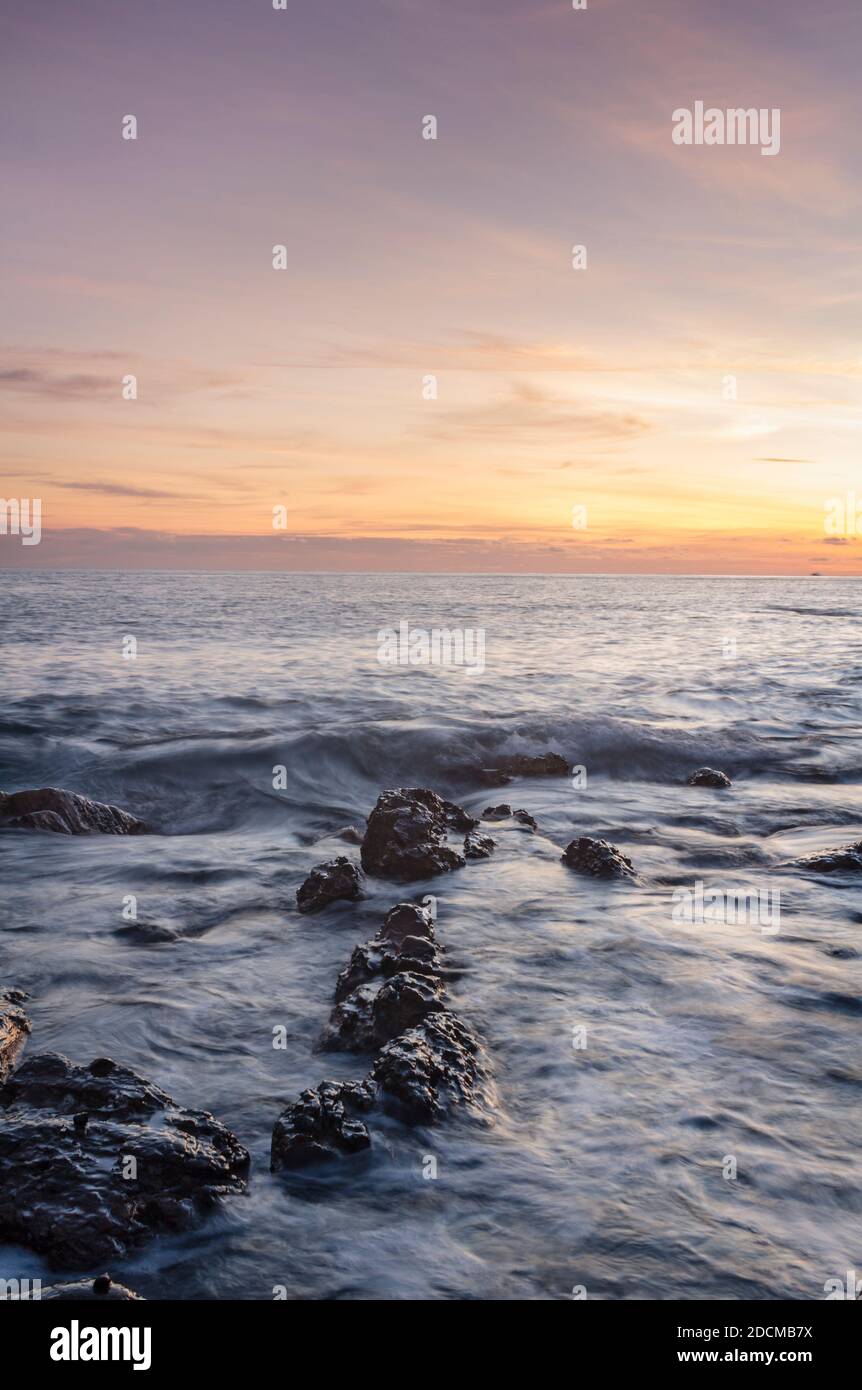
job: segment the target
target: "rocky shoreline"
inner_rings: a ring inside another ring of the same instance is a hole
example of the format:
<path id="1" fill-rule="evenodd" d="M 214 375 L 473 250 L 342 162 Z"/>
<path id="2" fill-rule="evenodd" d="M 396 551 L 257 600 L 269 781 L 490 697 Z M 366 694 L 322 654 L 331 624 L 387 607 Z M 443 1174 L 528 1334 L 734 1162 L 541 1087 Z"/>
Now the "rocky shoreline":
<path id="1" fill-rule="evenodd" d="M 247 1191 L 250 1156 L 236 1136 L 207 1111 L 184 1109 L 150 1081 L 107 1057 L 79 1066 L 57 1052 L 21 1056 L 31 1027 L 22 990 L 0 991 L 0 1240 L 30 1246 L 56 1268 L 87 1271 L 123 1256 L 159 1234 L 190 1228 L 221 1201 Z M 436 902 L 396 900 L 372 938 L 356 945 L 334 984 L 331 1013 L 317 1047 L 321 1053 L 346 1052 L 363 1060 L 355 1080 L 323 1080 L 285 1105 L 273 1124 L 269 1165 L 273 1173 L 341 1160 L 372 1150 L 380 1125 L 434 1125 L 454 1115 L 491 1125 L 500 1111 L 493 1064 L 483 1040 L 453 1008 L 448 987 L 456 974 L 437 932 Z M 322 913 L 334 902 L 357 904 L 365 896 L 369 877 L 401 886 L 463 869 L 494 854 L 497 842 L 487 827 L 537 834 L 538 824 L 528 812 L 505 803 L 486 807 L 480 819 L 428 788 L 398 788 L 381 791 L 359 842 L 359 864 L 344 854 L 312 868 L 296 892 L 298 912 Z M 0 795 L 0 829 L 18 832 L 137 835 L 148 832 L 145 822 L 125 810 L 49 788 Z M 604 839 L 580 835 L 561 851 L 561 863 L 576 873 L 597 879 L 637 881 L 638 869 L 628 856 Z M 494 769 L 482 769 L 480 785 L 504 785 L 486 779 L 569 773 L 565 760 L 552 753 L 543 759 L 500 760 Z M 820 874 L 862 871 L 861 842 L 794 860 L 795 868 Z M 105 1286 L 87 1279 L 56 1287 L 55 1297 L 135 1297 L 105 1274 Z M 726 772 L 702 767 L 686 778 L 687 785 L 724 792 L 733 785 Z"/>

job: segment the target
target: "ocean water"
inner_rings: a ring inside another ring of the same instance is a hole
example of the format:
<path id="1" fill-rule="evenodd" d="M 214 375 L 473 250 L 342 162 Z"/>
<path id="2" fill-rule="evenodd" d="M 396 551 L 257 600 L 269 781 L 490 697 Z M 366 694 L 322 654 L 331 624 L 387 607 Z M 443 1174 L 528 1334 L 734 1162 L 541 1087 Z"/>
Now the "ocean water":
<path id="1" fill-rule="evenodd" d="M 567 1299 L 578 1286 L 597 1299 L 822 1299 L 824 1282 L 862 1267 L 860 990 L 862 919 L 859 876 L 818 877 L 793 866 L 796 856 L 862 838 L 862 665 L 856 580 L 591 577 L 6 572 L 3 583 L 0 788 L 57 785 L 124 806 L 156 826 L 149 838 L 69 837 L 22 831 L 0 833 L 0 982 L 31 991 L 32 1051 L 57 1050 L 82 1063 L 103 1054 L 136 1068 L 183 1104 L 210 1109 L 253 1153 L 250 1187 L 189 1234 L 159 1238 L 109 1271 L 151 1298 L 268 1298 L 283 1284 L 290 1298 Z M 437 897 L 439 937 L 458 969 L 450 1003 L 483 1037 L 500 1095 L 496 1122 L 487 1128 L 461 1118 L 424 1130 L 386 1124 L 369 1155 L 287 1177 L 268 1173 L 270 1129 L 281 1107 L 307 1085 L 365 1074 L 362 1057 L 316 1052 L 338 972 L 395 901 Z M 365 901 L 300 917 L 294 892 L 311 866 L 338 853 L 359 854 L 337 832 L 363 823 L 382 788 L 429 785 L 475 812 L 502 799 L 535 815 L 539 833 L 501 826 L 493 858 L 406 889 L 372 879 Z M 377 633 L 406 619 L 412 626 L 483 629 L 485 668 L 380 665 Z M 780 923 L 673 920 L 674 891 L 780 890 Z M 506 752 L 560 751 L 582 773 L 486 789 L 468 771 Z M 577 834 L 603 835 L 638 867 L 635 883 L 588 881 L 560 865 L 560 850 Z M 0 1246 L 0 1276 L 50 1276 L 39 1256 Z M 685 786 L 686 774 L 703 763 L 728 770 L 735 784 L 727 793 Z M 172 940 L 142 945 L 121 915 L 131 893 L 141 921 L 172 929 Z M 287 1030 L 286 1050 L 271 1045 L 279 1024 Z M 286 787 L 273 788 L 274 767 L 286 768 Z"/>

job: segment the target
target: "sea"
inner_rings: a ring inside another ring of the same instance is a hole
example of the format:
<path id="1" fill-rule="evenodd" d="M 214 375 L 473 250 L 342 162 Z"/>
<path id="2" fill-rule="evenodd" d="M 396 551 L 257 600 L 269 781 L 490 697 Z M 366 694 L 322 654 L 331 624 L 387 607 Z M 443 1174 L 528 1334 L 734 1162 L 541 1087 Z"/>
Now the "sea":
<path id="1" fill-rule="evenodd" d="M 248 1195 L 231 1197 L 190 1232 L 159 1236 L 108 1270 L 149 1299 L 822 1299 L 828 1282 L 862 1267 L 862 875 L 812 873 L 799 858 L 862 839 L 862 648 L 859 637 L 860 580 L 833 578 L 6 571 L 0 578 L 0 789 L 57 786 L 118 805 L 147 820 L 155 833 L 135 838 L 0 831 L 0 985 L 30 992 L 31 1052 L 57 1051 L 82 1064 L 101 1054 L 134 1068 L 185 1106 L 212 1111 L 252 1153 Z M 339 972 L 396 901 L 436 898 L 437 934 L 453 968 L 450 1005 L 481 1037 L 499 1096 L 491 1125 L 461 1115 L 429 1128 L 384 1124 L 367 1154 L 286 1175 L 269 1173 L 271 1127 L 284 1105 L 321 1080 L 363 1077 L 369 1058 L 317 1050 Z M 294 893 L 314 864 L 359 852 L 355 841 L 381 790 L 428 786 L 478 814 L 502 800 L 533 815 L 537 832 L 509 820 L 488 828 L 498 843 L 491 858 L 407 887 L 369 878 L 364 899 L 300 916 Z M 633 861 L 634 880 L 586 879 L 561 863 L 562 849 L 581 834 L 608 839 Z M 571 772 L 489 788 L 480 773 L 508 754 L 562 753 Z M 0 1245 L 0 1277 L 57 1279 L 40 1255 Z M 391 646 L 403 623 L 411 633 L 472 633 L 463 650 L 458 641 Z M 687 786 L 688 774 L 704 765 L 727 772 L 731 789 Z"/>

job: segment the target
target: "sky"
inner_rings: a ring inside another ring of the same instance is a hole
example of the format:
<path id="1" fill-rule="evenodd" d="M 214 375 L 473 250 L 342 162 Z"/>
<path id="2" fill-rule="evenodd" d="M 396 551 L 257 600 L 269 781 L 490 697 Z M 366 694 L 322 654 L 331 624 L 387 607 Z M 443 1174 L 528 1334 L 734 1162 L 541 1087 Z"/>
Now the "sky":
<path id="1" fill-rule="evenodd" d="M 862 163 L 862 7 L 852 0 L 602 0 L 412 0 L 230 0 L 0 1 L 0 116 L 4 132 L 0 363 L 1 497 L 41 500 L 41 542 L 0 534 L 0 565 L 101 568 L 854 574 L 861 570 Z M 704 107 L 780 110 L 780 147 L 674 144 L 673 112 Z M 136 117 L 137 139 L 122 139 L 126 116 Z M 285 269 L 273 268 L 273 247 L 284 246 Z M 586 266 L 573 267 L 573 246 L 585 247 Z"/>

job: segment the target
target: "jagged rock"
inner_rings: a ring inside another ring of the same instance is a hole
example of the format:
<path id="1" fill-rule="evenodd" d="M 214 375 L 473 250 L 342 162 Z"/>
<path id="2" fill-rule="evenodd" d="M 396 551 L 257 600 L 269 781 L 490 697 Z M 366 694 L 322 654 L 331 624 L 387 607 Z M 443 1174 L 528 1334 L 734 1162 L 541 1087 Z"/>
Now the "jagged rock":
<path id="1" fill-rule="evenodd" d="M 615 847 L 605 840 L 588 837 L 580 837 L 569 844 L 561 857 L 563 862 L 569 867 L 579 872 L 598 877 L 625 877 L 634 875 L 634 868 L 630 859 Z"/>
<path id="2" fill-rule="evenodd" d="M 377 1087 L 367 1080 L 360 1082 L 343 1082 L 324 1081 L 317 1088 L 303 1091 L 297 1101 L 286 1107 L 275 1123 L 271 1147 L 271 1170 L 291 1169 L 357 1152 L 370 1146 L 371 1140 L 367 1127 L 357 1116 L 372 1109 Z"/>
<path id="3" fill-rule="evenodd" d="M 512 809 L 510 805 L 506 803 L 502 803 L 498 805 L 486 807 L 482 814 L 482 820 L 496 821 L 511 818 L 512 814 Z"/>
<path id="4" fill-rule="evenodd" d="M 339 975 L 334 996 L 337 1002 L 345 999 L 359 987 L 375 979 L 379 980 L 404 971 L 431 976 L 441 974 L 443 966 L 442 954 L 432 940 L 422 937 L 403 937 L 395 942 L 380 936 L 355 948 L 348 965 Z"/>
<path id="5" fill-rule="evenodd" d="M 336 900 L 356 901 L 362 897 L 362 874 L 357 865 L 343 855 L 312 869 L 296 894 L 298 910 L 302 913 L 314 912 Z"/>
<path id="6" fill-rule="evenodd" d="M 830 851 L 823 851 L 802 857 L 795 861 L 796 866 L 802 869 L 822 873 L 853 872 L 862 872 L 862 840 Z"/>
<path id="7" fill-rule="evenodd" d="M 368 872 L 406 882 L 465 866 L 465 857 L 447 844 L 447 830 L 456 830 L 465 833 L 479 823 L 458 805 L 447 801 L 428 789 L 414 788 L 383 791 L 369 817 L 361 851 L 362 866 Z"/>
<path id="8" fill-rule="evenodd" d="M 141 1295 L 123 1285 L 112 1280 L 109 1275 L 103 1274 L 93 1279 L 65 1282 L 41 1289 L 40 1300 L 91 1301 L 144 1301 Z"/>
<path id="9" fill-rule="evenodd" d="M 538 824 L 532 815 L 524 809 L 521 808 L 514 811 L 513 818 L 526 828 L 533 832 L 538 831 Z"/>
<path id="10" fill-rule="evenodd" d="M 464 839 L 464 849 L 465 857 L 469 859 L 478 859 L 489 858 L 495 848 L 496 842 L 491 836 L 485 835 L 476 830 L 471 830 Z"/>
<path id="11" fill-rule="evenodd" d="M 174 1231 L 189 1226 L 222 1195 L 244 1191 L 249 1155 L 232 1133 L 207 1113 L 179 1108 L 168 1095 L 127 1068 L 101 1057 L 84 1068 L 55 1053 L 28 1057 L 0 1091 L 0 1240 L 28 1245 L 59 1266 L 85 1267 L 122 1255 L 160 1231 Z"/>
<path id="12" fill-rule="evenodd" d="M 0 1086 L 5 1081 L 11 1071 L 13 1060 L 27 1035 L 31 1030 L 30 1020 L 22 1007 L 28 996 L 24 991 L 14 990 L 0 991 Z"/>
<path id="13" fill-rule="evenodd" d="M 329 1024 L 320 1045 L 325 1050 L 373 1051 L 401 1033 L 419 1023 L 427 1014 L 444 1008 L 444 992 L 442 984 L 435 977 L 401 969 L 378 987 L 373 984 L 361 985 L 334 1007 Z"/>
<path id="14" fill-rule="evenodd" d="M 418 936 L 432 941 L 434 937 L 434 926 L 431 914 L 425 907 L 409 902 L 405 902 L 396 905 L 388 911 L 379 935 L 386 940 L 398 944 L 407 936 Z"/>
<path id="15" fill-rule="evenodd" d="M 731 780 L 725 772 L 707 767 L 702 767 L 691 774 L 687 780 L 687 785 L 717 788 L 727 788 L 732 785 Z"/>
<path id="16" fill-rule="evenodd" d="M 384 1103 L 404 1118 L 429 1122 L 436 1120 L 452 1108 L 463 1107 L 476 1111 L 487 1110 L 492 1104 L 493 1091 L 478 1041 L 469 1029 L 450 1011 L 436 1011 L 429 1014 L 419 1025 L 404 1032 L 385 1045 L 375 1061 L 371 1076 L 380 1084 Z"/>
<path id="17" fill-rule="evenodd" d="M 53 788 L 22 790 L 11 794 L 0 792 L 0 827 L 41 829 L 66 834 L 85 834 L 97 832 L 106 834 L 129 835 L 147 833 L 148 827 L 138 818 L 115 806 L 97 802 L 75 793 Z"/>

